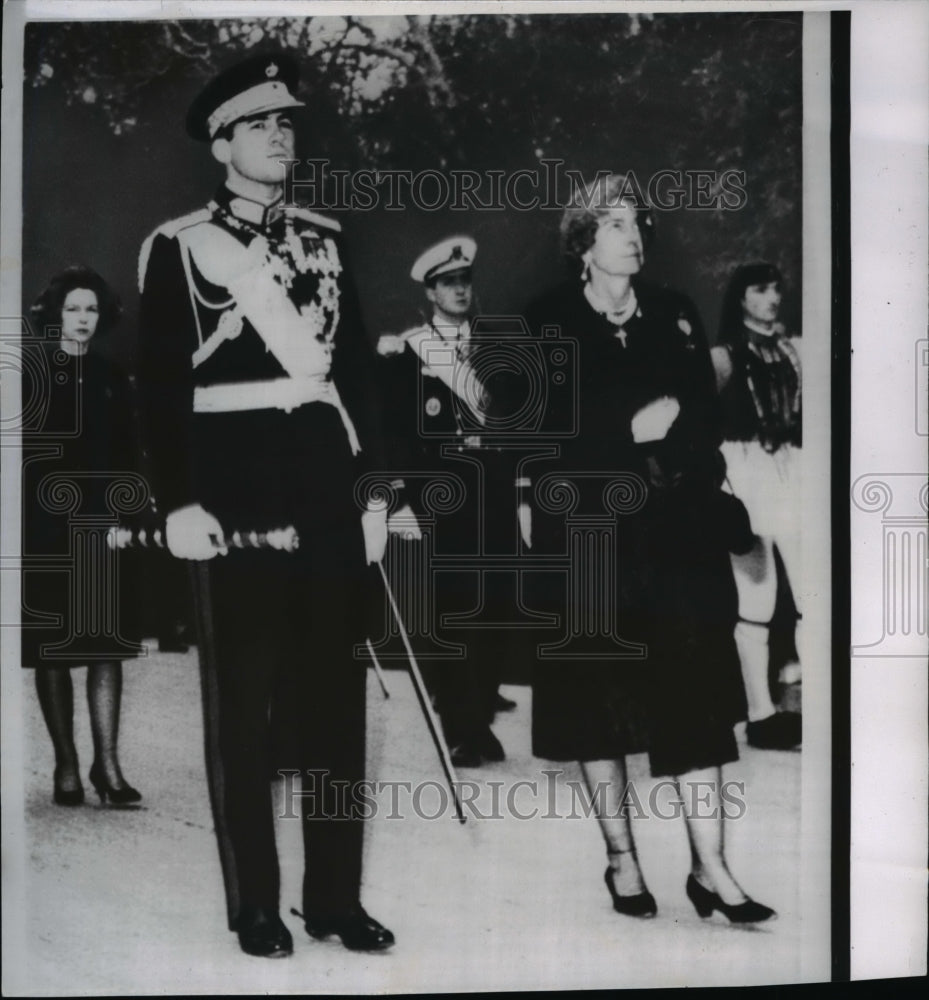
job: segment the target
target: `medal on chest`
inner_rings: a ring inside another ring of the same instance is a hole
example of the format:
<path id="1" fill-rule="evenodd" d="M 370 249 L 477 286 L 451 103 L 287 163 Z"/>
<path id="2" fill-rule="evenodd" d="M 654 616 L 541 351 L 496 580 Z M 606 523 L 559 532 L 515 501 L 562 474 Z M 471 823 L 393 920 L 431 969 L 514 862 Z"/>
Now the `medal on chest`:
<path id="1" fill-rule="evenodd" d="M 248 237 L 263 240 L 264 252 L 261 266 L 268 269 L 275 281 L 285 289 L 307 324 L 309 333 L 320 341 L 331 342 L 338 326 L 340 315 L 340 292 L 339 283 L 342 267 L 335 241 L 329 237 L 320 236 L 315 230 L 297 231 L 292 214 L 285 209 L 283 223 L 272 227 L 274 231 L 263 231 L 244 222 L 220 206 L 218 212 L 225 224 Z"/>

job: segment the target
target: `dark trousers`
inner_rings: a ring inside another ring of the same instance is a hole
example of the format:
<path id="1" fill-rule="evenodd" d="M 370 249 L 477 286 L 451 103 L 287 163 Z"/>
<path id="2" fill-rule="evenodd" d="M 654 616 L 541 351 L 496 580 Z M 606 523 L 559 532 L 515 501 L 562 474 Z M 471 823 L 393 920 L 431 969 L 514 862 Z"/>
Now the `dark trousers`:
<path id="1" fill-rule="evenodd" d="M 431 685 L 435 695 L 436 705 L 448 742 L 454 745 L 478 740 L 493 720 L 495 702 L 510 638 L 509 630 L 488 624 L 494 620 L 505 621 L 508 609 L 502 607 L 494 588 L 495 578 L 491 575 L 486 578 L 482 613 L 475 623 L 477 628 L 448 627 L 439 629 L 441 639 L 465 646 L 464 659 L 439 661 L 430 667 Z M 442 594 L 442 587 L 437 587 L 440 612 L 442 607 L 461 606 L 460 602 L 441 599 L 462 594 Z"/>
<path id="2" fill-rule="evenodd" d="M 363 582 L 360 532 L 316 541 L 301 532 L 301 553 L 233 552 L 210 564 L 219 706 L 219 739 L 224 781 L 225 817 L 242 906 L 279 907 L 280 880 L 272 808 L 272 778 L 279 769 L 300 772 L 306 794 L 295 802 L 303 825 L 305 864 L 303 903 L 305 912 L 328 914 L 342 912 L 359 899 L 363 837 L 363 821 L 345 810 L 338 783 L 362 781 L 365 767 L 365 665 L 352 657 L 359 627 Z M 293 803 L 286 802 L 284 815 L 294 813 Z"/>
<path id="3" fill-rule="evenodd" d="M 515 583 L 503 573 L 482 571 L 481 553 L 492 556 L 511 555 L 516 551 L 516 496 L 512 463 L 504 451 L 465 452 L 457 462 L 451 456 L 444 467 L 464 479 L 468 493 L 463 507 L 437 519 L 435 550 L 437 555 L 470 558 L 475 569 L 436 573 L 425 582 L 433 588 L 436 613 L 436 632 L 442 640 L 466 647 L 462 659 L 439 661 L 430 667 L 430 684 L 447 739 L 451 745 L 479 741 L 494 717 L 495 701 L 508 651 L 512 644 L 512 632 L 502 624 L 514 620 Z M 465 615 L 473 611 L 475 616 L 466 625 L 445 621 L 448 615 Z"/>

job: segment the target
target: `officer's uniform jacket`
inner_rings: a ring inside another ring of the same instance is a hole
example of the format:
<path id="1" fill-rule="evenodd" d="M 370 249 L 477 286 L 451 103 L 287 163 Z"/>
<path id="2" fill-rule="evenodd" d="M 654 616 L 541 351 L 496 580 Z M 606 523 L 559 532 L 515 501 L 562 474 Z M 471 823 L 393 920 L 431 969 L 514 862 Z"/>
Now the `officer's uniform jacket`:
<path id="1" fill-rule="evenodd" d="M 432 322 L 396 335 L 381 336 L 377 346 L 381 364 L 386 449 L 391 469 L 403 477 L 404 494 L 417 514 L 430 512 L 425 488 L 432 477 L 450 473 L 462 477 L 468 494 L 456 517 L 440 516 L 439 532 L 445 524 L 451 529 L 457 546 L 477 544 L 475 531 L 483 530 L 485 548 L 496 549 L 502 543 L 507 549 L 516 498 L 513 453 L 501 447 L 501 438 L 486 421 L 502 401 L 498 398 L 499 382 L 481 377 L 480 351 L 485 348 L 481 341 L 471 342 L 467 322 L 456 341 L 436 317 Z M 484 516 L 482 529 L 478 529 L 479 496 L 475 488 L 475 464 L 482 468 Z"/>
<path id="2" fill-rule="evenodd" d="M 374 354 L 366 342 L 357 299 L 339 248 L 339 223 L 281 202 L 269 207 L 238 196 L 223 186 L 206 208 L 160 226 L 144 243 L 138 267 L 141 294 L 140 385 L 157 502 L 163 514 L 197 502 L 230 528 L 263 529 L 328 511 L 345 516 L 355 476 L 380 461 L 373 375 Z"/>

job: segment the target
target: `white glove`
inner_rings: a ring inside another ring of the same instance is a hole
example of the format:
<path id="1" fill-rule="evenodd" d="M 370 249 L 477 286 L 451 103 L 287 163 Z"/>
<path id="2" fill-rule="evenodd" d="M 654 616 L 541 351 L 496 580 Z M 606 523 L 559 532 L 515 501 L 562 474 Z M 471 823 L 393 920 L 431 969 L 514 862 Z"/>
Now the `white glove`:
<path id="1" fill-rule="evenodd" d="M 166 540 L 169 551 L 177 558 L 195 560 L 208 560 L 219 554 L 228 554 L 221 526 L 214 516 L 204 510 L 200 504 L 192 504 L 171 512 L 166 519 Z"/>
<path id="2" fill-rule="evenodd" d="M 361 514 L 361 520 L 365 543 L 366 559 L 368 564 L 380 562 L 383 558 L 386 548 L 388 538 L 386 506 L 379 509 L 370 509 Z"/>
<path id="3" fill-rule="evenodd" d="M 292 526 L 285 529 L 277 529 L 267 532 L 266 536 L 266 540 L 269 547 L 276 550 L 290 552 L 296 550 L 298 547 L 299 540 L 295 530 Z"/>
<path id="4" fill-rule="evenodd" d="M 132 536 L 130 529 L 113 526 L 108 529 L 106 539 L 108 547 L 113 550 L 118 550 L 128 545 Z"/>
<path id="5" fill-rule="evenodd" d="M 387 531 L 391 534 L 396 534 L 408 540 L 421 540 L 422 534 L 416 516 L 409 504 L 405 504 L 387 518 Z"/>
<path id="6" fill-rule="evenodd" d="M 303 336 L 294 351 L 288 357 L 288 369 L 292 375 L 299 375 L 305 377 L 316 377 L 321 381 L 325 382 L 332 367 L 332 348 L 330 344 L 320 341 L 315 337 Z"/>
<path id="7" fill-rule="evenodd" d="M 521 537 L 524 544 L 527 548 L 532 548 L 532 509 L 528 503 L 522 502 L 518 504 L 517 511 L 518 524 Z"/>
<path id="8" fill-rule="evenodd" d="M 680 412 L 680 405 L 676 398 L 669 397 L 661 397 L 639 410 L 632 419 L 631 427 L 634 443 L 642 443 L 663 440 Z"/>

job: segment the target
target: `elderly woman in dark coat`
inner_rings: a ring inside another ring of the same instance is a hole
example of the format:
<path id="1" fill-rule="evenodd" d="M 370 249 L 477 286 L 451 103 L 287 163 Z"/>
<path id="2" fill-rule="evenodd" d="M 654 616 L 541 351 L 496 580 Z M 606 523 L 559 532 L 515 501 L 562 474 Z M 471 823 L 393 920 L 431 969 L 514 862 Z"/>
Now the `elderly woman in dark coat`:
<path id="1" fill-rule="evenodd" d="M 35 434 L 25 433 L 23 479 L 23 592 L 22 665 L 34 669 L 39 702 L 55 750 L 54 801 L 63 806 L 78 806 L 85 800 L 73 733 L 74 698 L 70 667 L 87 665 L 86 687 L 95 757 L 88 777 L 102 801 L 124 806 L 138 802 L 142 795 L 123 778 L 117 746 L 122 681 L 122 660 L 139 654 L 134 608 L 124 572 L 113 577 L 121 583 L 117 591 L 108 590 L 95 560 L 94 545 L 105 545 L 106 520 L 113 517 L 106 499 L 118 476 L 137 468 L 128 380 L 110 363 L 88 349 L 92 339 L 119 319 L 119 302 L 100 275 L 88 268 L 75 265 L 56 275 L 33 307 L 33 320 L 47 342 L 44 370 L 50 374 L 40 387 L 45 410 Z M 59 511 L 56 498 L 79 498 L 79 516 L 99 519 L 81 562 L 73 547 L 69 514 Z M 74 560 L 67 567 L 45 572 L 39 564 L 64 557 Z"/>
<path id="2" fill-rule="evenodd" d="M 567 208 L 561 225 L 564 250 L 580 262 L 581 274 L 534 302 L 526 316 L 534 333 L 553 326 L 577 342 L 576 403 L 568 390 L 550 398 L 548 426 L 556 428 L 576 417 L 576 433 L 563 442 L 545 481 L 554 490 L 560 474 L 576 489 L 578 513 L 601 514 L 605 488 L 611 474 L 627 484 L 626 512 L 616 518 L 615 593 L 607 610 L 601 593 L 570 589 L 568 600 L 586 604 L 567 613 L 589 617 L 593 601 L 612 614 L 626 654 L 610 659 L 539 660 L 534 679 L 533 748 L 538 757 L 579 761 L 594 801 L 610 864 L 604 875 L 616 911 L 633 916 L 652 916 L 657 910 L 639 866 L 628 815 L 622 808 L 626 783 L 625 755 L 648 748 L 652 772 L 700 788 L 700 800 L 681 794 L 693 863 L 685 890 L 701 917 L 718 910 L 735 923 L 767 920 L 774 911 L 748 898 L 728 869 L 724 852 L 720 765 L 738 758 L 733 725 L 744 717 L 745 704 L 733 634 L 738 605 L 728 553 L 747 550 L 754 540 L 744 506 L 719 488 L 722 477 L 714 372 L 699 316 L 688 298 L 638 279 L 653 221 L 647 208 L 626 197 L 624 176 L 600 177 Z M 531 543 L 534 552 L 567 552 L 563 521 L 535 507 Z M 535 477 L 536 499 L 546 484 Z"/>

